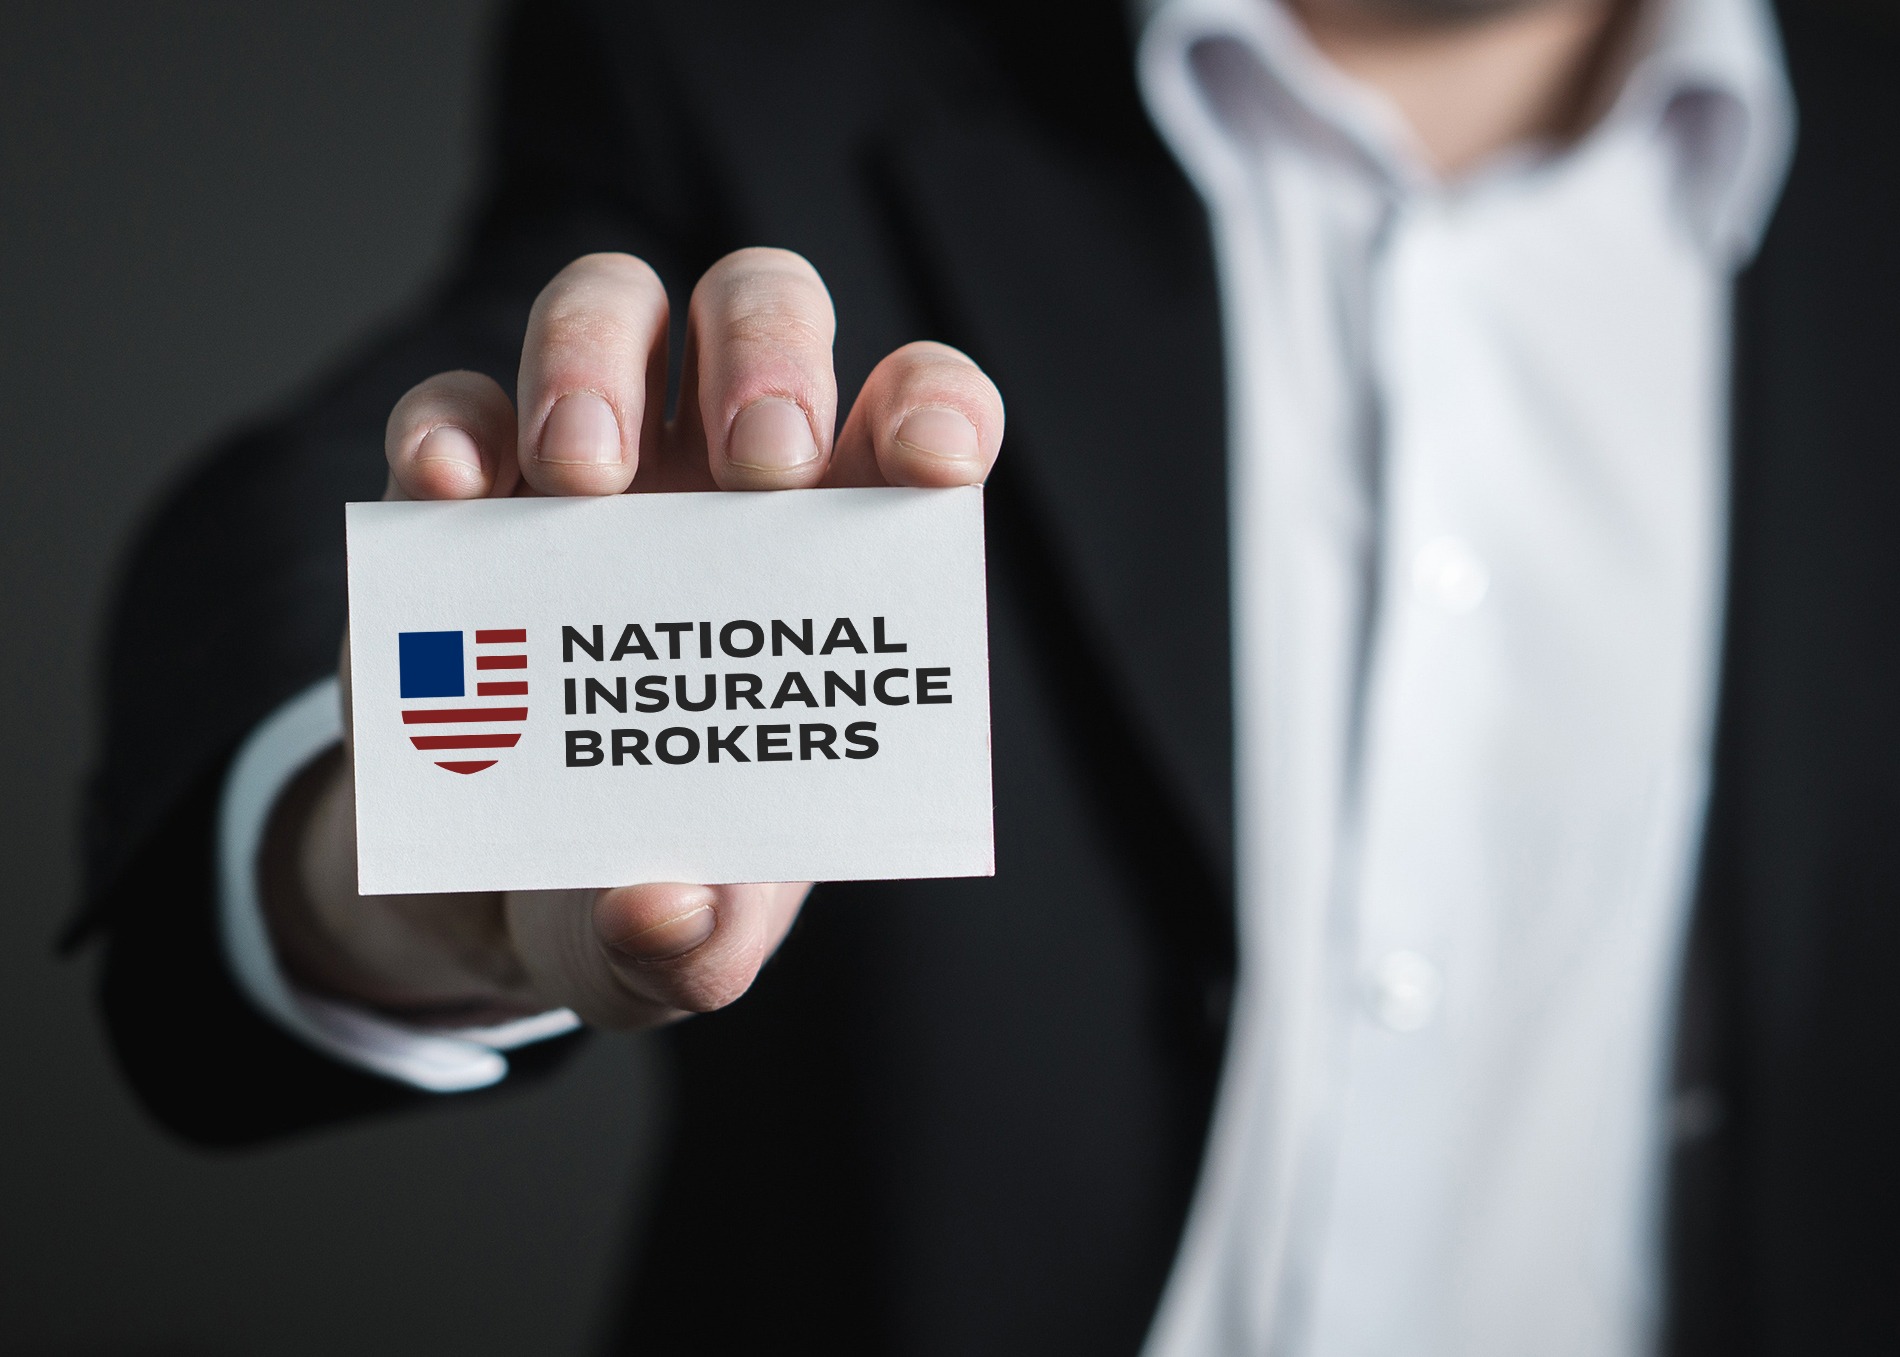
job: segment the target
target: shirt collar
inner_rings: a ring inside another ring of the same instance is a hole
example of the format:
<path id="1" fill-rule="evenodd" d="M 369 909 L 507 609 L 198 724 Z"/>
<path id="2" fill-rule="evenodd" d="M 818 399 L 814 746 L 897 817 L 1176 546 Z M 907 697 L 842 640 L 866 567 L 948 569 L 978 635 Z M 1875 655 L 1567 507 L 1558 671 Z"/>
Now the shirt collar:
<path id="1" fill-rule="evenodd" d="M 1204 192 L 1217 191 L 1245 169 L 1249 149 L 1274 126 L 1291 127 L 1357 161 L 1401 192 L 1434 184 L 1407 124 L 1387 98 L 1338 71 L 1313 45 L 1280 0 L 1129 0 L 1138 31 L 1141 84 L 1150 116 Z M 1584 141 L 1633 125 L 1667 136 L 1677 150 L 1678 187 L 1692 225 L 1717 258 L 1734 265 L 1754 252 L 1779 193 L 1793 149 L 1795 113 L 1776 29 L 1765 0 L 1655 0 L 1642 50 L 1608 111 Z"/>
<path id="2" fill-rule="evenodd" d="M 1776 26 L 1765 0 L 1673 0 L 1662 7 L 1650 47 L 1631 73 L 1611 115 L 1647 119 L 1677 138 L 1683 148 L 1681 184 L 1690 209 L 1700 219 L 1707 241 L 1733 263 L 1748 257 L 1758 245 L 1784 181 L 1793 152 L 1796 114 Z"/>

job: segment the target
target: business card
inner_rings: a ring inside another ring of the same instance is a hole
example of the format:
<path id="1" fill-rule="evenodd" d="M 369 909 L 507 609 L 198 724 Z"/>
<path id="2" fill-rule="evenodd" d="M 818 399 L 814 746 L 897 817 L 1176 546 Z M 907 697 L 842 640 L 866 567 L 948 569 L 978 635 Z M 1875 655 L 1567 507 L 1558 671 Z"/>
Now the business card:
<path id="1" fill-rule="evenodd" d="M 656 881 L 711 883 L 990 875 L 994 871 L 982 491 L 864 489 L 356 504 L 347 507 L 351 693 L 360 888 L 365 894 L 600 887 Z"/>

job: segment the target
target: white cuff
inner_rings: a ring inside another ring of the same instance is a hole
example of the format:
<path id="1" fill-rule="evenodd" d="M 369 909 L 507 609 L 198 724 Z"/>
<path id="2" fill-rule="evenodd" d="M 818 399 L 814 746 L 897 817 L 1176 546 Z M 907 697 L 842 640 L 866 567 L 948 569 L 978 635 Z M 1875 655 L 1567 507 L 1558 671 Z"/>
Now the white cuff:
<path id="1" fill-rule="evenodd" d="M 280 794 L 302 769 L 342 739 L 341 695 L 337 679 L 328 677 L 280 707 L 250 734 L 233 762 L 223 788 L 217 832 L 219 926 L 224 959 L 238 987 L 256 1008 L 308 1044 L 344 1063 L 431 1092 L 459 1092 L 495 1084 L 507 1074 L 508 1062 L 500 1052 L 570 1032 L 581 1025 L 577 1015 L 565 1007 L 492 1027 L 445 1030 L 412 1027 L 357 1006 L 307 993 L 290 982 L 281 971 L 262 914 L 258 885 L 258 861 L 269 816 Z"/>

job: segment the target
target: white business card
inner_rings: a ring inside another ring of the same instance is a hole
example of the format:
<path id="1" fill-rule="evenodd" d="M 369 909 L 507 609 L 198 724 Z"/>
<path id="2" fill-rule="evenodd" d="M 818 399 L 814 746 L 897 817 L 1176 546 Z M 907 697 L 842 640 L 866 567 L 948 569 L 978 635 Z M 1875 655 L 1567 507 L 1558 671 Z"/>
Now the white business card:
<path id="1" fill-rule="evenodd" d="M 967 490 L 860 489 L 349 505 L 347 509 L 351 684 L 360 888 L 365 894 L 599 887 L 655 881 L 710 883 L 989 875 L 994 872 L 982 492 Z"/>

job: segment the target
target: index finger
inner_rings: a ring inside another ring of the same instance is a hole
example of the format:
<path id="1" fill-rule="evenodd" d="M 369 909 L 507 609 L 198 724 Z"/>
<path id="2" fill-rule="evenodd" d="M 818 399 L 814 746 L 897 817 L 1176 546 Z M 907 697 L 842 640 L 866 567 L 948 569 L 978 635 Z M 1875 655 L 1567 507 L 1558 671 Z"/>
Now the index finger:
<path id="1" fill-rule="evenodd" d="M 441 500 L 508 496 L 516 484 L 516 423 L 513 409 L 499 385 L 485 375 L 467 370 L 441 373 L 416 385 L 394 405 L 385 428 L 385 451 L 390 473 L 385 499 Z"/>
<path id="2" fill-rule="evenodd" d="M 573 261 L 550 281 L 534 303 L 524 340 L 518 387 L 520 469 L 526 481 L 546 495 L 602 495 L 623 492 L 635 477 L 643 446 L 655 447 L 664 407 L 668 306 L 664 287 L 650 266 L 628 254 L 594 254 Z"/>

